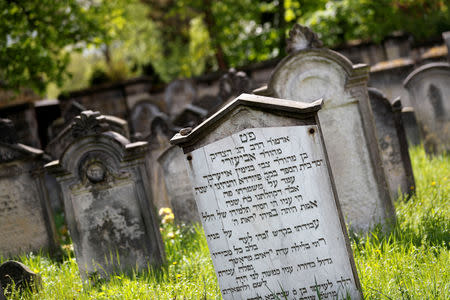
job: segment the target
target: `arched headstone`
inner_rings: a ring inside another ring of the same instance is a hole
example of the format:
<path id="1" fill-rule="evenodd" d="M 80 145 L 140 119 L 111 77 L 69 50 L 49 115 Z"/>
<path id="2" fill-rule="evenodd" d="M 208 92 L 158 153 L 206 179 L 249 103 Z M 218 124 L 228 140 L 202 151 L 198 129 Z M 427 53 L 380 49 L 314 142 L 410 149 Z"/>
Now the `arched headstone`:
<path id="1" fill-rule="evenodd" d="M 183 111 L 186 106 L 190 104 L 196 99 L 197 91 L 196 87 L 192 81 L 186 80 L 175 80 L 170 83 L 166 88 L 164 97 L 167 109 L 171 118 L 173 118 Z"/>
<path id="2" fill-rule="evenodd" d="M 426 148 L 427 152 L 432 153 L 450 151 L 450 63 L 431 63 L 420 67 L 407 76 L 403 84 L 410 94 L 411 103 L 414 108 L 421 132 L 423 142 Z"/>
<path id="3" fill-rule="evenodd" d="M 74 249 L 81 276 L 108 277 L 114 272 L 130 272 L 135 269 L 144 270 L 150 265 L 160 265 L 164 259 L 164 251 L 157 218 L 153 205 L 145 161 L 147 150 L 147 142 L 130 143 L 126 137 L 114 131 L 108 130 L 108 123 L 104 123 L 104 117 L 97 112 L 84 111 L 66 131 L 71 137 L 59 159 L 46 165 L 47 170 L 56 176 L 61 186 L 64 202 L 66 220 L 74 245 Z"/>
<path id="4" fill-rule="evenodd" d="M 294 50 L 281 61 L 273 72 L 267 90 L 262 93 L 273 97 L 305 102 L 309 102 L 322 97 L 324 101 L 323 109 L 318 112 L 326 145 L 329 152 L 331 167 L 336 180 L 336 186 L 343 211 L 347 221 L 353 229 L 366 230 L 379 223 L 388 223 L 394 220 L 395 214 L 384 170 L 376 136 L 375 125 L 368 97 L 367 84 L 370 69 L 365 65 L 353 65 L 348 59 L 336 52 L 328 49 L 318 48 L 321 44 L 316 35 L 307 28 L 297 25 L 291 30 L 287 48 Z"/>

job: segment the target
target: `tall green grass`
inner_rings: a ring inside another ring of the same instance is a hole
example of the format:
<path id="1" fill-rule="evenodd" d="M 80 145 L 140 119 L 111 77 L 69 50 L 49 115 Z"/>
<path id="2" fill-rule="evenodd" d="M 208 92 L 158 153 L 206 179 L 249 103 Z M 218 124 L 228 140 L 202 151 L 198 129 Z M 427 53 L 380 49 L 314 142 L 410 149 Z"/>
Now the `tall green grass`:
<path id="1" fill-rule="evenodd" d="M 400 199 L 396 200 L 397 225 L 388 233 L 375 229 L 366 235 L 352 235 L 351 240 L 358 271 L 366 299 L 450 299 L 450 257 L 449 253 L 450 193 L 450 160 L 449 156 L 427 157 L 422 148 L 415 148 L 411 153 L 416 182 L 416 194 L 409 200 Z M 176 226 L 169 223 L 161 226 L 166 249 L 167 261 L 160 270 L 149 269 L 134 275 L 114 275 L 110 281 L 96 284 L 90 283 L 83 285 L 72 251 L 66 246 L 66 258 L 61 262 L 56 262 L 42 255 L 34 254 L 19 258 L 22 262 L 41 274 L 43 286 L 39 292 L 20 294 L 13 289 L 7 298 L 14 299 L 200 299 L 221 299 L 220 293 L 203 231 L 200 226 Z"/>

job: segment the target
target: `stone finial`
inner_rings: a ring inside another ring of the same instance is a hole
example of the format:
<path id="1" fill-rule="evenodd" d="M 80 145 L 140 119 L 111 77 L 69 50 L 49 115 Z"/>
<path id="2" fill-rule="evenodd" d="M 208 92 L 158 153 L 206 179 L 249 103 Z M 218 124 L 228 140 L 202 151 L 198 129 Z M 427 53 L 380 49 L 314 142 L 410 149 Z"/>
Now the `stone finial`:
<path id="1" fill-rule="evenodd" d="M 11 144 L 13 144 L 17 143 L 17 134 L 14 125 L 12 121 L 8 119 L 4 119 L 0 118 L 0 142 Z"/>
<path id="2" fill-rule="evenodd" d="M 106 124 L 102 124 L 101 120 L 101 116 L 99 112 L 95 112 L 88 110 L 83 112 L 74 119 L 74 123 L 72 125 L 72 134 L 74 138 L 82 137 L 87 135 L 98 134 L 104 131 Z"/>
<path id="3" fill-rule="evenodd" d="M 286 42 L 287 46 L 286 49 L 287 53 L 292 53 L 301 50 L 309 48 L 319 48 L 323 46 L 323 44 L 316 33 L 312 31 L 309 27 L 303 26 L 299 24 L 295 24 L 289 33 L 289 37 Z"/>

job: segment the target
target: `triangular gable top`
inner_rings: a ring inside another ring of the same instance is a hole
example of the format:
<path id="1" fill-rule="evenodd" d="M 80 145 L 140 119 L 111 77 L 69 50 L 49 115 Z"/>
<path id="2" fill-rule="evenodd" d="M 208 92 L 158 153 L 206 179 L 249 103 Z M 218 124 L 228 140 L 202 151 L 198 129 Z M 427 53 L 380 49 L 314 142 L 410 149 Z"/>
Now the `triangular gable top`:
<path id="1" fill-rule="evenodd" d="M 322 105 L 322 99 L 319 99 L 311 103 L 307 103 L 295 101 L 269 97 L 247 94 L 242 94 L 231 101 L 210 117 L 200 124 L 186 135 L 178 133 L 171 139 L 170 143 L 177 145 L 188 143 L 191 144 L 197 141 L 202 136 L 213 129 L 215 124 L 229 113 L 238 107 L 241 106 L 260 108 L 272 111 L 287 112 L 301 114 L 307 114 L 314 113 L 321 109 Z"/>

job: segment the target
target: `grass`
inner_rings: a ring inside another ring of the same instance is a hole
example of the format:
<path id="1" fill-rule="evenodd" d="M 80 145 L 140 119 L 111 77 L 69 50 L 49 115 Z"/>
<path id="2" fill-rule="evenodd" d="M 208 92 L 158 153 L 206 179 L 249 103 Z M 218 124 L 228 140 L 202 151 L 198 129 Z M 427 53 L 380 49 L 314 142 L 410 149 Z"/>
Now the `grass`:
<path id="1" fill-rule="evenodd" d="M 397 225 L 388 233 L 375 229 L 366 235 L 352 235 L 351 240 L 358 272 L 366 299 L 450 299 L 450 262 L 449 247 L 450 235 L 449 231 L 450 217 L 450 156 L 427 157 L 422 148 L 414 148 L 411 152 L 416 184 L 416 194 L 409 200 L 400 199 L 396 200 Z M 40 292 L 20 294 L 12 289 L 8 299 L 198 299 L 221 299 L 220 293 L 202 228 L 198 226 L 175 226 L 171 224 L 163 224 L 162 231 L 168 262 L 159 270 L 148 269 L 138 274 L 113 276 L 110 281 L 98 284 L 89 283 L 83 286 L 75 259 L 69 245 L 65 247 L 66 258 L 61 262 L 56 262 L 42 255 L 33 254 L 19 258 L 22 262 L 41 274 L 43 285 Z"/>

